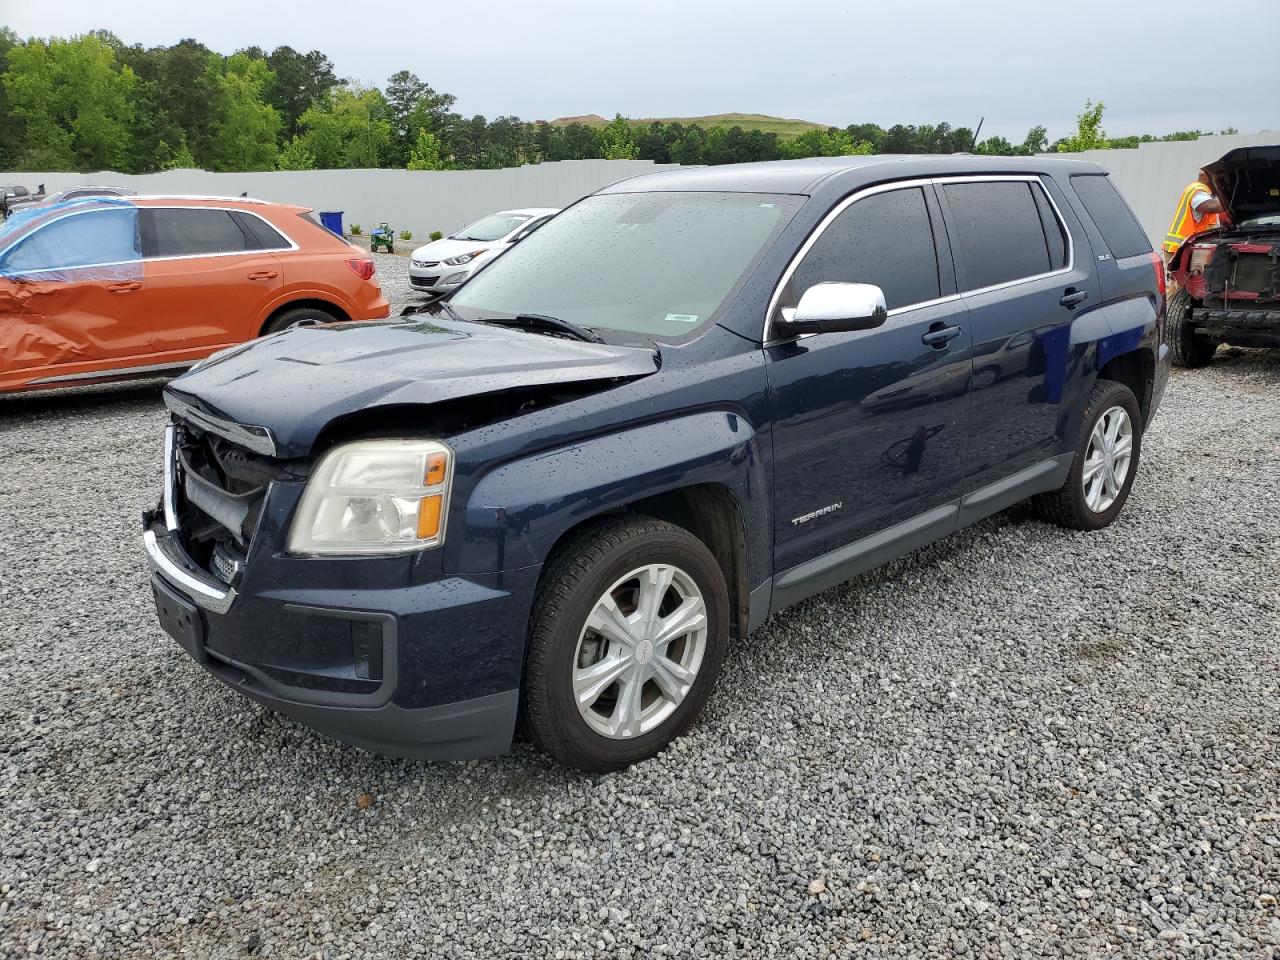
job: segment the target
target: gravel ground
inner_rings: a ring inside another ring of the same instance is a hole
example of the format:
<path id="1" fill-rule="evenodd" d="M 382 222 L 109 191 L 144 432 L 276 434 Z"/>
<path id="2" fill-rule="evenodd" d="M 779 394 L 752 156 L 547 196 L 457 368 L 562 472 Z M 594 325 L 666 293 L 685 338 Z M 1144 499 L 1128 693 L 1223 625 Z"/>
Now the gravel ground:
<path id="1" fill-rule="evenodd" d="M 718 693 L 692 734 L 656 759 L 624 773 L 592 778 L 564 772 L 523 744 L 509 757 L 449 765 L 387 760 L 330 742 L 233 694 L 198 670 L 156 626 L 138 541 L 138 513 L 156 500 L 162 414 L 155 385 L 0 404 L 0 957 L 503 957 L 507 956 L 1280 957 L 1280 508 L 1280 353 L 1235 351 L 1202 372 L 1177 373 L 1146 445 L 1137 488 L 1118 524 L 1096 535 L 1065 533 L 1016 509 L 793 609 L 732 649 Z M 399 293 L 390 258 L 382 258 L 383 284 Z"/>

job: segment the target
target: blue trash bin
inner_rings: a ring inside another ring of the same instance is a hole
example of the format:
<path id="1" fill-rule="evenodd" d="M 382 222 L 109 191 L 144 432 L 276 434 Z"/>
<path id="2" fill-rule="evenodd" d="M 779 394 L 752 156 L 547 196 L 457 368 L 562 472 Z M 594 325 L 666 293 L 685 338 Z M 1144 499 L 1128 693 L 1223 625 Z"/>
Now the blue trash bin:
<path id="1" fill-rule="evenodd" d="M 320 221 L 324 227 L 340 237 L 344 236 L 343 225 L 343 211 L 328 211 L 319 213 Z"/>

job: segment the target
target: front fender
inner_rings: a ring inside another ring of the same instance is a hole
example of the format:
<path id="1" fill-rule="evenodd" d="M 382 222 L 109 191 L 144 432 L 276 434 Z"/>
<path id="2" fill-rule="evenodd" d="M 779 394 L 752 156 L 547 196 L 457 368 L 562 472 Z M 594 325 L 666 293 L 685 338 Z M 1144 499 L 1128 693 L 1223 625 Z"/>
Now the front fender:
<path id="1" fill-rule="evenodd" d="M 641 499 L 696 484 L 721 484 L 735 497 L 744 521 L 748 576 L 753 584 L 767 577 L 767 536 L 770 529 L 765 452 L 753 426 L 739 414 L 725 411 L 706 411 L 658 422 L 644 424 L 505 464 L 488 473 L 475 485 L 465 508 L 465 539 L 459 558 L 460 572 L 498 572 L 543 563 L 560 536 L 579 523 Z"/>

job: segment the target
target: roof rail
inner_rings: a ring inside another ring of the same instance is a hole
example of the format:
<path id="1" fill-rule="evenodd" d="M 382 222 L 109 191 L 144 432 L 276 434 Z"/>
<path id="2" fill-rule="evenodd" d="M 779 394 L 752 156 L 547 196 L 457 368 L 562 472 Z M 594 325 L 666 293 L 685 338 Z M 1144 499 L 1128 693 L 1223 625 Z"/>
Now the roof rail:
<path id="1" fill-rule="evenodd" d="M 179 194 L 139 194 L 132 199 L 185 200 L 227 201 L 255 204 L 268 204 L 276 202 L 245 196 L 213 195 Z"/>

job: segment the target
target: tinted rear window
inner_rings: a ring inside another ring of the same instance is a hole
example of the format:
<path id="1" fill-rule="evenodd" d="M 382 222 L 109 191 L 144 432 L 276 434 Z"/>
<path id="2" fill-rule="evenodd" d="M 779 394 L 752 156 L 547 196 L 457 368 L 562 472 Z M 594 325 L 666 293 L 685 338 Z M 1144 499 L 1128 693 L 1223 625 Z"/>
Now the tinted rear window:
<path id="1" fill-rule="evenodd" d="M 956 226 L 955 249 L 964 269 L 966 290 L 973 290 L 1047 273 L 1065 264 L 1065 249 L 1060 226 L 1056 226 L 1058 239 L 1050 246 L 1036 193 L 1043 192 L 1039 186 L 1023 180 L 945 184 L 943 189 Z"/>
<path id="2" fill-rule="evenodd" d="M 1120 259 L 1141 254 L 1150 254 L 1153 248 L 1145 233 L 1125 202 L 1105 175 L 1075 175 L 1070 178 L 1071 184 L 1100 232 L 1113 257 Z"/>
<path id="3" fill-rule="evenodd" d="M 883 291 L 887 307 L 891 309 L 938 298 L 940 294 L 939 274 L 933 233 L 924 197 L 920 188 L 908 188 L 875 194 L 856 201 L 834 219 L 814 244 L 794 273 L 784 302 L 794 305 L 809 287 L 820 282 L 858 282 L 878 285 Z"/>
<path id="4" fill-rule="evenodd" d="M 246 251 L 247 247 L 245 234 L 227 211 L 190 208 L 177 209 L 145 209 L 144 214 L 150 228 L 151 239 L 147 255 L 157 257 L 192 256 Z"/>
<path id="5" fill-rule="evenodd" d="M 235 215 L 240 224 L 251 237 L 258 248 L 268 250 L 287 249 L 292 245 L 280 233 L 258 216 L 242 212 Z"/>

